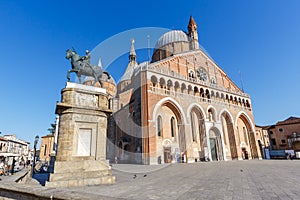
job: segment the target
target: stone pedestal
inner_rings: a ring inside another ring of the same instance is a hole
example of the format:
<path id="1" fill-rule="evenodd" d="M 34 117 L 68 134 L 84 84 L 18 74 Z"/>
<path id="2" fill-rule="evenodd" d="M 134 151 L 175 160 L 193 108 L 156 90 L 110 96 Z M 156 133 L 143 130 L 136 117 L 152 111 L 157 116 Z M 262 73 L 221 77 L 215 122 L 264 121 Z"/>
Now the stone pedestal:
<path id="1" fill-rule="evenodd" d="M 63 89 L 61 93 L 62 97 L 61 102 L 57 103 L 56 108 L 56 114 L 58 114 L 60 119 L 58 129 L 58 140 L 56 158 L 54 169 L 54 173 L 50 175 L 50 180 L 46 184 L 47 187 L 68 187 L 88 185 L 109 184 L 115 183 L 115 179 L 110 168 L 109 163 L 106 159 L 106 147 L 107 123 L 108 115 L 112 112 L 108 108 L 108 101 L 105 89 L 68 82 L 66 88 Z"/>

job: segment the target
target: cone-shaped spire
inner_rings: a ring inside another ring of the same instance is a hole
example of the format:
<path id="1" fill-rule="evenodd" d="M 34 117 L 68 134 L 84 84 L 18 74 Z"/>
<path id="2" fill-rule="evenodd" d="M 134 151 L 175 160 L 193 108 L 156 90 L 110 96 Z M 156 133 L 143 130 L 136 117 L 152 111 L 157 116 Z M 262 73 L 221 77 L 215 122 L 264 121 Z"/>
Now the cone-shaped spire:
<path id="1" fill-rule="evenodd" d="M 190 38 L 190 49 L 192 50 L 199 49 L 198 35 L 197 30 L 197 25 L 195 21 L 191 15 L 190 18 L 188 26 L 188 34 Z"/>
<path id="2" fill-rule="evenodd" d="M 134 41 L 135 43 L 134 39 L 131 39 L 131 47 L 129 57 L 129 62 L 125 71 L 121 79 L 120 80 L 120 84 L 122 81 L 129 80 L 130 80 L 132 76 L 134 68 L 135 67 L 137 66 L 136 59 L 136 54 L 134 46 Z"/>
<path id="3" fill-rule="evenodd" d="M 134 47 L 134 40 L 132 37 L 131 41 L 131 45 L 129 57 L 129 62 L 135 62 L 136 60 L 136 55 Z"/>
<path id="4" fill-rule="evenodd" d="M 197 25 L 195 21 L 191 15 L 190 17 L 188 26 L 188 30 L 190 30 L 188 31 L 195 30 L 197 29 Z"/>
<path id="5" fill-rule="evenodd" d="M 136 63 L 136 54 L 134 46 L 135 41 L 133 37 L 131 40 L 131 46 L 129 58 L 129 62 L 133 65 L 137 64 Z"/>
<path id="6" fill-rule="evenodd" d="M 131 39 L 131 46 L 129 58 L 130 62 L 135 62 L 136 60 L 136 54 L 134 46 L 134 41 L 135 43 L 134 39 Z"/>
<path id="7" fill-rule="evenodd" d="M 131 40 L 131 46 L 130 55 L 136 55 L 135 48 L 134 49 L 134 44 L 135 42 L 133 38 Z"/>
<path id="8" fill-rule="evenodd" d="M 99 58 L 98 63 L 98 67 L 101 67 L 102 69 L 102 63 L 101 58 Z"/>

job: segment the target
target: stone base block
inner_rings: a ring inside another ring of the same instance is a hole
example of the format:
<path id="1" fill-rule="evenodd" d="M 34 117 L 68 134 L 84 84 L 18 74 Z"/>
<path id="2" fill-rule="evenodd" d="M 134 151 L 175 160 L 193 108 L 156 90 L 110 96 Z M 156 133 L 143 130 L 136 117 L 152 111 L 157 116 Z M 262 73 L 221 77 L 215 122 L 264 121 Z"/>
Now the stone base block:
<path id="1" fill-rule="evenodd" d="M 88 185 L 93 186 L 91 185 L 109 184 L 114 184 L 116 180 L 114 176 L 105 176 L 107 177 L 91 178 L 80 179 L 62 180 L 50 182 L 46 182 L 46 187 L 50 188 L 69 187 L 88 186 Z"/>
<path id="2" fill-rule="evenodd" d="M 82 161 L 59 161 L 61 162 L 56 161 L 55 165 L 54 174 L 51 174 L 50 177 L 49 182 L 46 182 L 46 187 L 71 187 L 91 185 L 108 184 L 114 184 L 116 180 L 114 176 L 112 175 L 112 171 L 107 161 L 87 160 Z"/>

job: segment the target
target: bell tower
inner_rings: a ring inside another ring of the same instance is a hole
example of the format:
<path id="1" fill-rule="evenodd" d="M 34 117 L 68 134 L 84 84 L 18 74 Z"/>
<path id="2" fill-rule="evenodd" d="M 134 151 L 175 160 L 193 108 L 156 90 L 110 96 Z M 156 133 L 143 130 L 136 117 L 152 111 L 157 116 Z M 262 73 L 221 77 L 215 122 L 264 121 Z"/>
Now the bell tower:
<path id="1" fill-rule="evenodd" d="M 190 49 L 192 50 L 199 49 L 199 45 L 197 29 L 197 25 L 194 20 L 192 16 L 190 16 L 190 18 L 188 26 L 188 33 L 190 41 Z"/>

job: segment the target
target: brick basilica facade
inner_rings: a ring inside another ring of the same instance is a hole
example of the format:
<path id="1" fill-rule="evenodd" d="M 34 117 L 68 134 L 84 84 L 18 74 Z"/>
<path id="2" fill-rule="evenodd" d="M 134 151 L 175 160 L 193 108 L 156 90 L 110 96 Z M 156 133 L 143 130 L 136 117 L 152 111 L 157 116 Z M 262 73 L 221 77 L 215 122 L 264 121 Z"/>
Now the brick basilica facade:
<path id="1" fill-rule="evenodd" d="M 177 30 L 172 30 L 162 35 L 156 43 L 151 62 L 138 63 L 133 40 L 130 52 L 128 66 L 117 86 L 117 92 L 112 101 L 113 115 L 109 121 L 108 132 L 107 157 L 114 162 L 116 158 L 119 163 L 153 164 L 181 162 L 211 161 L 251 159 L 262 158 L 258 146 L 258 141 L 255 135 L 255 125 L 250 96 L 242 91 L 227 75 L 222 69 L 206 52 L 199 44 L 198 38 L 197 25 L 191 16 L 188 26 L 188 32 Z"/>

